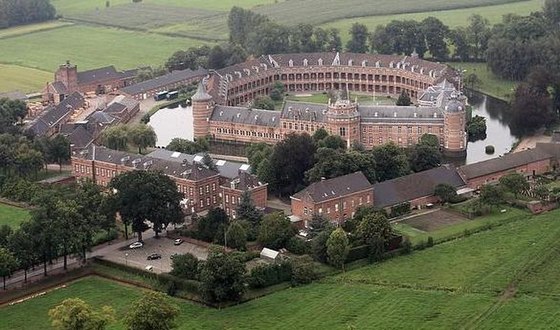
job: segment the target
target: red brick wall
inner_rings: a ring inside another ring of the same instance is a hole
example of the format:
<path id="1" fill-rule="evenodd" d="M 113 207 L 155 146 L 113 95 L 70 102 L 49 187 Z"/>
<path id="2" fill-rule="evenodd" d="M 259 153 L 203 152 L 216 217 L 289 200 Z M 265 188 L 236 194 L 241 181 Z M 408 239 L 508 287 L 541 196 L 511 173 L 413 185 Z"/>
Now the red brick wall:
<path id="1" fill-rule="evenodd" d="M 510 173 L 515 172 L 522 174 L 526 176 L 531 176 L 534 174 L 542 174 L 549 171 L 551 168 L 551 159 L 547 159 L 543 160 L 534 162 L 511 169 L 494 173 L 487 175 L 469 179 L 467 184 L 469 188 L 478 189 L 483 185 L 489 183 L 498 181 L 501 177 L 505 175 Z"/>
<path id="2" fill-rule="evenodd" d="M 243 191 L 230 188 L 232 187 L 223 186 L 221 187 L 222 191 L 222 207 L 230 217 L 234 217 L 239 204 L 242 197 Z M 250 195 L 253 202 L 256 207 L 264 209 L 267 203 L 267 184 L 259 187 L 249 190 Z"/>
<path id="3" fill-rule="evenodd" d="M 311 219 L 312 215 L 315 213 L 323 214 L 332 221 L 336 221 L 341 223 L 346 219 L 352 218 L 356 210 L 360 206 L 368 206 L 373 205 L 373 188 L 363 191 L 318 203 L 313 202 L 304 198 L 300 200 L 292 198 L 291 205 L 292 214 L 299 217 L 304 221 Z"/>

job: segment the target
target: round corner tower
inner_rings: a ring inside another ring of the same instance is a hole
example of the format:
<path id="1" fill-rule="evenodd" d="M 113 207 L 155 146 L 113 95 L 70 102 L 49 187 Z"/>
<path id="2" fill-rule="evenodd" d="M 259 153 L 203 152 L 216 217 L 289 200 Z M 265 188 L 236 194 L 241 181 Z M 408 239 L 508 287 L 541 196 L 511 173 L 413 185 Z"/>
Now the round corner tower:
<path id="1" fill-rule="evenodd" d="M 455 157 L 462 157 L 466 156 L 467 140 L 467 135 L 465 130 L 466 124 L 466 118 L 465 103 L 459 100 L 457 95 L 454 94 L 445 106 L 444 111 L 444 155 Z"/>
<path id="2" fill-rule="evenodd" d="M 201 81 L 198 86 L 196 93 L 191 97 L 192 104 L 193 120 L 193 136 L 195 139 L 207 136 L 210 132 L 210 128 L 209 119 L 212 112 L 212 108 L 211 104 L 212 100 L 212 96 L 207 93 L 205 88 L 203 82 Z"/>
<path id="3" fill-rule="evenodd" d="M 334 104 L 329 103 L 326 114 L 327 122 L 327 129 L 330 134 L 339 135 L 342 139 L 346 141 L 348 149 L 352 144 L 354 142 L 361 142 L 360 120 L 361 120 L 357 102 L 352 102 L 348 100 L 337 100 Z"/>

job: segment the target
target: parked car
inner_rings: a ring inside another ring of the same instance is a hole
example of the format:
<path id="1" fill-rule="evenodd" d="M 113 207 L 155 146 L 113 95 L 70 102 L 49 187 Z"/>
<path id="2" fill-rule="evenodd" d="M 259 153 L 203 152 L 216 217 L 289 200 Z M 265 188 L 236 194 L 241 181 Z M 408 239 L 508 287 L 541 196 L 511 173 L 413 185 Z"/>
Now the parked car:
<path id="1" fill-rule="evenodd" d="M 181 245 L 184 241 L 181 239 L 179 238 L 174 240 L 174 245 Z"/>
<path id="2" fill-rule="evenodd" d="M 129 245 L 130 250 L 131 249 L 135 249 L 140 248 L 143 246 L 143 243 L 139 241 L 137 242 L 135 242 Z"/>
<path id="3" fill-rule="evenodd" d="M 154 260 L 159 259 L 163 256 L 160 255 L 162 254 L 154 253 L 152 254 L 151 254 L 147 256 L 147 260 Z"/>

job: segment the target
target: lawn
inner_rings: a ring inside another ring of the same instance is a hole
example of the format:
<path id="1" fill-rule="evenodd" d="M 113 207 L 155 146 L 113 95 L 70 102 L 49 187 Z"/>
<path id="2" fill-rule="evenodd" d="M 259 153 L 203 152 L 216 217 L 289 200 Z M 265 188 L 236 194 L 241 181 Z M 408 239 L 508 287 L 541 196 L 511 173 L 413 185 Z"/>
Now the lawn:
<path id="1" fill-rule="evenodd" d="M 181 300 L 173 300 L 180 308 L 179 329 L 354 329 L 385 328 L 449 329 L 464 328 L 504 329 L 519 328 L 555 328 L 560 325 L 557 298 L 550 296 L 556 293 L 560 282 L 558 275 L 560 256 L 553 247 L 560 233 L 559 210 L 542 215 L 522 219 L 470 237 L 439 245 L 429 249 L 329 277 L 310 285 L 280 291 L 244 304 L 221 310 L 210 309 Z M 88 277 L 25 303 L 0 308 L 0 329 L 31 329 L 44 328 L 48 321 L 47 311 L 65 298 L 79 297 L 98 307 L 108 303 L 115 308 L 119 321 L 109 329 L 123 329 L 121 319 L 131 302 L 139 297 L 141 290 L 96 277 Z M 519 294 L 507 296 L 499 294 L 513 283 L 519 285 Z M 539 289 L 524 289 L 526 281 Z"/>
<path id="2" fill-rule="evenodd" d="M 464 74 L 465 77 L 474 72 L 481 82 L 478 86 L 473 86 L 475 90 L 481 91 L 486 94 L 502 100 L 509 101 L 514 92 L 515 87 L 517 86 L 518 82 L 503 79 L 496 76 L 490 71 L 485 63 L 468 63 L 452 62 L 454 63 L 447 63 L 458 70 L 466 70 Z M 469 88 L 472 86 L 464 86 Z"/>
<path id="3" fill-rule="evenodd" d="M 53 74 L 45 71 L 13 65 L 0 64 L 0 83 L 0 92 L 8 92 L 18 90 L 26 93 L 37 92 L 42 89 L 47 81 L 51 81 L 53 78 Z"/>
<path id="4" fill-rule="evenodd" d="M 357 98 L 359 104 L 366 105 L 371 105 L 375 104 L 380 105 L 394 105 L 396 101 L 395 99 L 383 96 L 384 97 L 375 97 L 375 102 L 373 95 L 359 94 L 350 92 L 350 97 L 353 101 Z M 300 102 L 304 102 L 324 104 L 328 104 L 329 98 L 328 94 L 324 93 L 318 93 L 314 94 L 310 94 L 288 95 L 285 100 Z"/>
<path id="5" fill-rule="evenodd" d="M 560 234 L 560 224 L 557 220 L 560 210 L 552 212 L 536 217 L 527 216 L 517 221 L 506 223 L 494 229 L 471 235 L 469 237 L 438 245 L 432 248 L 407 256 L 396 258 L 383 263 L 362 268 L 340 276 L 336 281 L 378 284 L 400 287 L 405 286 L 422 289 L 439 288 L 470 292 L 483 292 L 494 293 L 501 292 L 527 265 L 535 262 L 541 257 L 545 256 Z M 512 211 L 510 217 L 517 217 Z"/>
<path id="6" fill-rule="evenodd" d="M 20 26 L 4 29 L 0 29 L 0 39 L 12 37 L 31 33 L 50 30 L 70 25 L 73 23 L 61 21 L 49 21 L 47 22 Z"/>
<path id="7" fill-rule="evenodd" d="M 526 15 L 538 10 L 542 7 L 542 1 L 538 0 L 531 0 L 488 6 L 483 6 L 465 9 L 441 10 L 410 13 L 373 16 L 345 19 L 333 21 L 322 25 L 322 27 L 336 28 L 340 30 L 343 42 L 346 43 L 349 38 L 349 31 L 352 25 L 357 22 L 364 24 L 372 31 L 379 25 L 385 25 L 393 20 L 413 20 L 420 21 L 427 17 L 432 16 L 436 17 L 451 28 L 468 25 L 468 17 L 474 14 L 479 14 L 488 19 L 491 24 L 493 24 L 501 22 L 503 15 L 509 13 L 514 13 L 518 15 Z"/>
<path id="8" fill-rule="evenodd" d="M 147 33 L 128 31 L 120 29 L 75 25 L 4 39 L 0 39 L 0 47 L 2 54 L 0 61 L 6 64 L 14 64 L 54 72 L 59 65 L 68 59 L 77 64 L 80 70 L 96 68 L 108 65 L 114 65 L 119 69 L 125 69 L 148 65 L 160 65 L 175 51 L 201 45 L 201 41 L 185 38 L 176 38 Z M 47 81 L 38 77 L 43 85 Z"/>
<path id="9" fill-rule="evenodd" d="M 0 225 L 8 225 L 14 229 L 18 228 L 21 223 L 28 220 L 30 218 L 30 214 L 28 210 L 21 208 L 5 204 L 0 203 Z"/>

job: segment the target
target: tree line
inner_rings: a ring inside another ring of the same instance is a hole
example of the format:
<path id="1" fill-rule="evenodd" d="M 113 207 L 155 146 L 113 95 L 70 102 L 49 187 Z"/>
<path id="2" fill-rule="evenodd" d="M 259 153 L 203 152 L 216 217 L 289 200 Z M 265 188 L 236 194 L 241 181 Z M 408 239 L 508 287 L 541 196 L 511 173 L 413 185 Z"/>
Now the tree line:
<path id="1" fill-rule="evenodd" d="M 40 22 L 54 19 L 56 15 L 56 10 L 49 0 L 0 0 L 0 28 L 7 28 L 13 26 L 22 25 Z"/>
<path id="2" fill-rule="evenodd" d="M 356 143 L 349 147 L 341 137 L 329 134 L 322 127 L 311 136 L 305 133 L 301 134 L 290 134 L 283 140 L 273 146 L 263 143 L 253 144 L 248 147 L 246 154 L 254 172 L 261 181 L 269 183 L 269 188 L 272 193 L 282 196 L 290 195 L 302 189 L 309 184 L 320 180 L 333 178 L 361 170 L 371 183 L 389 180 L 415 172 L 426 170 L 439 166 L 442 160 L 442 156 L 439 150 L 439 142 L 436 136 L 429 134 L 424 134 L 417 145 L 407 148 L 402 148 L 391 142 L 374 148 L 368 152 L 360 143 Z"/>

